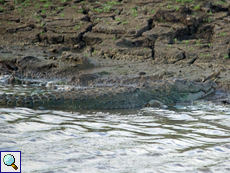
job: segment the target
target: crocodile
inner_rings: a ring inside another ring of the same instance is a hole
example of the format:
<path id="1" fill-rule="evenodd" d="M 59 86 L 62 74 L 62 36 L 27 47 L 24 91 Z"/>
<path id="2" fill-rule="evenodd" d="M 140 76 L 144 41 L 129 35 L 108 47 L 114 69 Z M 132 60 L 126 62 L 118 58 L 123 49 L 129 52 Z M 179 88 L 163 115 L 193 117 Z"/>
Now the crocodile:
<path id="1" fill-rule="evenodd" d="M 169 78 L 162 80 L 157 80 L 143 83 L 141 86 L 107 86 L 95 87 L 77 90 L 65 91 L 63 92 L 59 91 L 35 95 L 30 95 L 20 96 L 8 94 L 4 94 L 0 95 L 0 105 L 3 107 L 36 107 L 43 106 L 47 108 L 56 107 L 60 108 L 69 106 L 75 109 L 120 109 L 135 108 L 142 107 L 148 105 L 150 106 L 154 99 L 165 104 L 195 100 L 203 97 L 214 92 L 216 88 L 216 84 L 210 80 L 202 83 L 200 82 L 195 82 L 177 78 Z"/>

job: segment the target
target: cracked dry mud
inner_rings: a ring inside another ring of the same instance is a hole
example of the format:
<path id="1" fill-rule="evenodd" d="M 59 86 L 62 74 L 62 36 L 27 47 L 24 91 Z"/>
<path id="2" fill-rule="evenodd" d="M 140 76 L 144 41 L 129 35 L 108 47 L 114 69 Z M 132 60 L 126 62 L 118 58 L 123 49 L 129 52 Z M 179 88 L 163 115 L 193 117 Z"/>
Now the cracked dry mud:
<path id="1" fill-rule="evenodd" d="M 93 85 L 97 83 L 122 83 L 126 84 L 137 83 L 148 76 L 154 79 L 173 77 L 185 78 L 196 81 L 214 80 L 222 89 L 229 89 L 230 85 L 229 69 L 230 65 L 230 13 L 229 0 L 212 1 L 196 0 L 183 2 L 179 0 L 164 1 L 154 0 L 102 0 L 98 1 L 86 0 L 10 0 L 0 0 L 0 57 L 2 65 L 0 71 L 2 75 L 14 72 L 18 76 L 30 78 L 59 79 L 70 84 L 79 85 Z M 7 69 L 5 65 L 10 65 L 13 69 Z M 14 71 L 14 66 L 19 69 Z"/>

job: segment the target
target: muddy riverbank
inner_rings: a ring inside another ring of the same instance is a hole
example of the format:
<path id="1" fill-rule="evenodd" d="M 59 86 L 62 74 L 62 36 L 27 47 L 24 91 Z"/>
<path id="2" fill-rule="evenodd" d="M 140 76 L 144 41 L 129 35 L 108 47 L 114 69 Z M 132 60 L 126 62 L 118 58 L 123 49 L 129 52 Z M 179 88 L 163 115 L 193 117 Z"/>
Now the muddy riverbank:
<path id="1" fill-rule="evenodd" d="M 0 58 L 2 66 L 0 70 L 1 74 L 13 74 L 20 77 L 30 79 L 42 78 L 47 79 L 58 79 L 62 82 L 75 85 L 94 85 L 98 83 L 108 84 L 115 83 L 137 83 L 143 79 L 150 77 L 154 79 L 161 79 L 169 77 L 177 77 L 197 81 L 213 80 L 223 89 L 229 89 L 230 85 L 229 69 L 230 65 L 230 48 L 229 44 L 230 38 L 229 30 L 230 24 L 229 1 L 225 0 L 219 1 L 197 1 L 185 2 L 178 0 L 167 1 L 147 0 L 135 0 L 99 1 L 63 0 L 39 1 L 21 0 L 17 1 L 9 0 L 2 0 L 0 4 Z"/>

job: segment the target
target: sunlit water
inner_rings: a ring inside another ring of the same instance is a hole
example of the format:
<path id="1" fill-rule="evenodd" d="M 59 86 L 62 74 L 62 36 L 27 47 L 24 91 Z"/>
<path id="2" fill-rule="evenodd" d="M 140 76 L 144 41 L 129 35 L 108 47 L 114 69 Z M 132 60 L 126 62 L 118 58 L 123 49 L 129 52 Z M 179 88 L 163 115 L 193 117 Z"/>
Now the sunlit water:
<path id="1" fill-rule="evenodd" d="M 96 111 L 90 110 L 72 112 L 57 110 L 35 110 L 27 108 L 0 108 L 0 151 L 22 151 L 22 172 L 84 172 L 123 172 L 127 173 L 140 172 L 161 172 L 230 172 L 230 107 L 208 101 L 197 101 L 199 102 L 175 105 L 166 109 L 159 109 L 149 108 L 129 110 Z M 20 87 L 9 88 L 8 85 L 5 89 L 1 88 L 2 91 L 10 90 L 14 93 L 18 91 L 24 91 Z"/>

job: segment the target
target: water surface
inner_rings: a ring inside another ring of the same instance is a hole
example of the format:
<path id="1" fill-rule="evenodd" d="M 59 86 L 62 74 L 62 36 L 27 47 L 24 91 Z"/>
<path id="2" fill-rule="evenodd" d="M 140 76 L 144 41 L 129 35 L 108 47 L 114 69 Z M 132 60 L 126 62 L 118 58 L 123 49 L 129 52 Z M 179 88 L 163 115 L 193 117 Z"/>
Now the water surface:
<path id="1" fill-rule="evenodd" d="M 141 172 L 162 172 L 230 172 L 230 107 L 212 102 L 207 100 L 191 103 L 174 105 L 166 109 L 158 109 L 150 108 L 126 110 L 91 110 L 73 111 L 40 109 L 18 108 L 0 108 L 0 151 L 22 151 L 22 172 L 84 172 Z M 13 93 L 24 90 L 19 87 L 9 87 L 1 88 L 2 92 L 10 91 Z"/>

